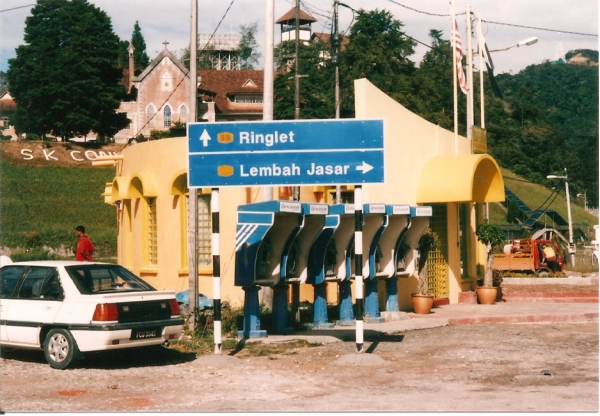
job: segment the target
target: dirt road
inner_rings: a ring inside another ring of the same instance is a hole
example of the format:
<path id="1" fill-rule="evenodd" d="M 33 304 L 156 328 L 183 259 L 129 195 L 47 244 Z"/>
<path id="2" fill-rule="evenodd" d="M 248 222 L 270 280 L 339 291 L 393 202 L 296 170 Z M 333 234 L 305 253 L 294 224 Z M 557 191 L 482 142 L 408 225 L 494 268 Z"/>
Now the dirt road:
<path id="1" fill-rule="evenodd" d="M 297 412 L 458 411 L 563 412 L 599 410 L 598 322 L 588 323 L 516 324 L 485 324 L 450 326 L 391 334 L 372 334 L 366 336 L 364 360 L 357 359 L 354 342 L 344 341 L 309 347 L 297 345 L 285 349 L 281 344 L 264 348 L 262 356 L 251 355 L 247 346 L 232 355 L 196 357 L 173 349 L 105 353 L 87 357 L 71 370 L 53 370 L 45 363 L 42 352 L 22 351 L 2 352 L 2 383 L 1 410 L 5 412 L 51 411 L 56 412 L 125 411 L 216 412 Z"/>

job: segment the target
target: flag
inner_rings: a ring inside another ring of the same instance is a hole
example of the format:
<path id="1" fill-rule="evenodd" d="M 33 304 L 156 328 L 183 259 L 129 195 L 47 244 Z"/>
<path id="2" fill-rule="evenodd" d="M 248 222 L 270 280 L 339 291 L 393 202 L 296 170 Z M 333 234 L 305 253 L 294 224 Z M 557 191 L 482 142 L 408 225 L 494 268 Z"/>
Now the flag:
<path id="1" fill-rule="evenodd" d="M 484 60 L 488 68 L 493 70 L 494 66 L 486 43 L 484 38 L 482 34 L 480 34 L 479 37 L 479 48 L 481 51 L 482 57 Z"/>
<path id="2" fill-rule="evenodd" d="M 480 49 L 487 68 L 487 72 L 491 83 L 493 92 L 498 98 L 503 99 L 501 91 L 495 79 L 493 71 L 494 67 L 493 62 L 491 58 L 489 50 L 482 35 L 480 35 L 479 42 L 479 47 Z"/>
<path id="3" fill-rule="evenodd" d="M 464 94 L 468 94 L 468 89 L 466 77 L 465 73 L 462 66 L 462 61 L 463 51 L 462 44 L 457 24 L 455 18 L 453 18 L 453 28 L 451 32 L 452 38 L 452 42 L 454 46 L 456 53 L 456 66 L 458 81 L 461 89 Z"/>

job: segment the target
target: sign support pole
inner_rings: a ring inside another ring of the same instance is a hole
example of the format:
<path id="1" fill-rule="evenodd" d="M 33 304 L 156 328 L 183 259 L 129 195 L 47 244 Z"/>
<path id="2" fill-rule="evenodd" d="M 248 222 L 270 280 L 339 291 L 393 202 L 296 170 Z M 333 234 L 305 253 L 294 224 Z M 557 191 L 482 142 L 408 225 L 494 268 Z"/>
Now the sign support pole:
<path id="1" fill-rule="evenodd" d="M 215 347 L 213 352 L 217 355 L 221 355 L 222 349 L 221 295 L 220 282 L 220 230 L 219 223 L 220 219 L 219 204 L 219 189 L 213 187 L 211 197 L 212 234 L 212 247 L 213 269 L 213 303 L 214 317 L 213 321 L 214 327 L 214 341 Z"/>
<path id="2" fill-rule="evenodd" d="M 363 318 L 364 304 L 363 287 L 362 264 L 363 263 L 362 258 L 363 251 L 362 242 L 363 241 L 362 234 L 363 213 L 362 206 L 362 185 L 356 185 L 354 191 L 355 217 L 355 236 L 354 240 L 355 258 L 355 272 L 356 294 L 356 304 L 357 308 L 356 319 L 356 349 L 358 353 L 363 353 L 364 335 L 364 325 Z"/>

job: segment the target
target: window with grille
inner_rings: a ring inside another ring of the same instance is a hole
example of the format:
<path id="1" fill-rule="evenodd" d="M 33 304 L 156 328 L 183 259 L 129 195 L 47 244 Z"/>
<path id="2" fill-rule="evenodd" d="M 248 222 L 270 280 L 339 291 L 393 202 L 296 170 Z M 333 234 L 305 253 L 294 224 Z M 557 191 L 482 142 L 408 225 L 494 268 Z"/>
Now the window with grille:
<path id="1" fill-rule="evenodd" d="M 169 105 L 165 106 L 163 113 L 164 123 L 164 127 L 170 127 L 171 125 L 171 118 L 172 116 L 170 107 L 168 106 Z"/>
<path id="2" fill-rule="evenodd" d="M 210 265 L 212 262 L 212 225 L 210 204 L 211 200 L 211 196 L 208 194 L 204 195 L 200 194 L 198 196 L 198 206 L 197 210 L 198 214 L 198 229 L 197 233 L 198 245 L 198 265 Z"/>
<path id="3" fill-rule="evenodd" d="M 157 265 L 158 258 L 157 253 L 158 252 L 157 247 L 158 242 L 157 235 L 157 221 L 156 202 L 156 198 L 148 198 L 148 229 L 147 233 L 148 243 L 148 261 L 149 265 L 153 266 Z"/>

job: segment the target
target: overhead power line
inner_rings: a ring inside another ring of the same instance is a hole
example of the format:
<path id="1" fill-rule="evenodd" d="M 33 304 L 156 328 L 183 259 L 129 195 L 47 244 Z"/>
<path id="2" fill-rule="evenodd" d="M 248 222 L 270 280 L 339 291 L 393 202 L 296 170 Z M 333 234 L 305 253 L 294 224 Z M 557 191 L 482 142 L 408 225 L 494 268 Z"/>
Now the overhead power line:
<path id="1" fill-rule="evenodd" d="M 598 37 L 598 34 L 593 34 L 578 32 L 569 31 L 554 29 L 544 28 L 522 25 L 486 20 L 481 21 L 491 24 L 495 24 L 516 27 L 538 30 L 560 33 L 564 33 L 585 36 L 591 36 Z M 428 12 L 410 7 L 400 3 L 394 0 L 387 0 L 390 2 L 407 9 L 418 13 L 432 16 L 441 17 L 450 17 L 450 14 L 441 14 Z M 467 13 L 457 13 L 456 15 L 463 15 Z"/>
<path id="2" fill-rule="evenodd" d="M 25 5 L 11 8 L 2 10 L 0 10 L 0 13 L 4 12 L 11 11 L 19 9 L 24 8 L 35 6 L 35 4 L 27 4 L 29 5 Z"/>
<path id="3" fill-rule="evenodd" d="M 560 33 L 572 34 L 576 35 L 587 36 L 598 37 L 598 34 L 592 34 L 577 32 L 567 31 L 554 29 L 550 29 L 530 26 L 513 24 L 493 21 L 487 20 L 482 19 L 482 22 L 485 22 L 489 24 L 495 24 L 508 26 L 524 28 L 538 30 L 553 32 Z"/>

